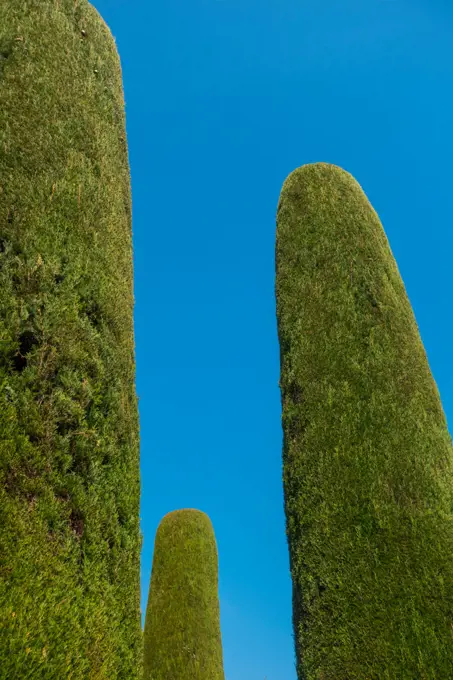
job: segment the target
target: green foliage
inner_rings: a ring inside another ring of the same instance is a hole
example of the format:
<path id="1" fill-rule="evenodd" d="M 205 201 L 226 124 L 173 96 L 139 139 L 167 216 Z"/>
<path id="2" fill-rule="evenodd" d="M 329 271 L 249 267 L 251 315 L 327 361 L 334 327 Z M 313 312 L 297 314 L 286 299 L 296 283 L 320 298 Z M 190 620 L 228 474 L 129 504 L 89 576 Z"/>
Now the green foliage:
<path id="1" fill-rule="evenodd" d="M 281 362 L 282 421 L 284 434 L 283 473 L 288 540 L 293 588 L 293 617 L 299 680 L 430 680 L 453 677 L 453 465 L 451 441 L 437 388 L 432 376 L 412 309 L 381 223 L 359 185 L 347 172 L 326 163 L 303 166 L 290 174 L 282 187 L 277 216 L 276 267 L 276 293 Z"/>
<path id="2" fill-rule="evenodd" d="M 224 680 L 218 596 L 218 564 L 216 543 L 212 525 L 207 515 L 197 510 L 187 509 L 173 512 L 163 517 L 156 534 L 152 573 L 146 615 L 144 635 L 144 680 Z"/>
<path id="3" fill-rule="evenodd" d="M 0 607 L 0 679 L 135 680 L 141 673 L 143 639 L 140 624 L 139 427 L 135 380 L 131 206 L 121 69 L 115 43 L 106 25 L 86 0 L 1 0 L 0 5 Z"/>

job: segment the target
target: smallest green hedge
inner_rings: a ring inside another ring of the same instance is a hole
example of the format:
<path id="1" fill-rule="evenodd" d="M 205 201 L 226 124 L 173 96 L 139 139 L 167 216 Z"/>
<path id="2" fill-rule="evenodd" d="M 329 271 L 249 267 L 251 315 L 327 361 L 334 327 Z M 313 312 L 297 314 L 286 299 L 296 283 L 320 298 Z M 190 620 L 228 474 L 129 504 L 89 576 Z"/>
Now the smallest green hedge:
<path id="1" fill-rule="evenodd" d="M 144 631 L 144 680 L 224 680 L 218 593 L 218 560 L 214 531 L 209 517 L 203 512 L 191 508 L 168 513 L 162 520 L 156 534 L 152 571 Z"/>

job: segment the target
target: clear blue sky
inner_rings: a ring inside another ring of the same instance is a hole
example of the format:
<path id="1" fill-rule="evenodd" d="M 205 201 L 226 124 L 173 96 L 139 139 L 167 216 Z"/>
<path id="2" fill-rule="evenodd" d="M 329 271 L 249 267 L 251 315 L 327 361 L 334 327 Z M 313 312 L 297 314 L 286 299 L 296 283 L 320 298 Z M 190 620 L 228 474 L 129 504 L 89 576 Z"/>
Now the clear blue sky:
<path id="1" fill-rule="evenodd" d="M 221 618 L 226 680 L 296 680 L 291 619 L 291 588 L 282 496 L 279 362 L 274 293 L 274 248 L 276 207 L 282 182 L 293 169 L 308 162 L 323 161 L 338 164 L 356 176 L 380 216 L 412 303 L 447 416 L 453 412 L 453 393 L 451 268 L 453 244 L 453 8 L 450 0 L 315 0 L 93 0 L 116 39 L 122 62 L 132 183 L 137 377 L 141 427 L 142 517 L 142 611 L 145 615 L 155 532 L 162 517 L 171 510 L 192 506 L 207 512 L 213 522 L 219 550 Z"/>

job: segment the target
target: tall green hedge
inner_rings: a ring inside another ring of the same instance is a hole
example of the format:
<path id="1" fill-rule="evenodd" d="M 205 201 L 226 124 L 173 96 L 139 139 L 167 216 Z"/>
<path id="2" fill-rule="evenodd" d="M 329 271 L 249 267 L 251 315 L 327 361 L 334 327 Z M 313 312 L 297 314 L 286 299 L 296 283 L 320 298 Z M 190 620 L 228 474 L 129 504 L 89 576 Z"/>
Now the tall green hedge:
<path id="1" fill-rule="evenodd" d="M 173 511 L 163 518 L 156 533 L 152 571 L 144 631 L 144 680 L 224 680 L 218 593 L 218 563 L 216 543 L 213 528 L 208 516 L 200 511 L 191 509 Z"/>
<path id="2" fill-rule="evenodd" d="M 133 680 L 140 677 L 143 644 L 140 622 L 139 427 L 135 380 L 131 200 L 121 69 L 114 39 L 96 11 L 84 0 L 1 0 L 0 5 L 0 620 L 0 679 Z"/>
<path id="3" fill-rule="evenodd" d="M 435 382 L 432 377 L 411 306 L 380 221 L 357 182 L 348 173 L 332 165 L 321 163 L 300 167 L 288 176 L 282 188 L 277 215 L 276 266 L 276 293 L 281 362 L 282 423 L 284 434 L 283 472 L 287 530 L 293 586 L 293 617 L 299 680 L 439 680 L 453 677 L 453 464 L 451 440 Z"/>

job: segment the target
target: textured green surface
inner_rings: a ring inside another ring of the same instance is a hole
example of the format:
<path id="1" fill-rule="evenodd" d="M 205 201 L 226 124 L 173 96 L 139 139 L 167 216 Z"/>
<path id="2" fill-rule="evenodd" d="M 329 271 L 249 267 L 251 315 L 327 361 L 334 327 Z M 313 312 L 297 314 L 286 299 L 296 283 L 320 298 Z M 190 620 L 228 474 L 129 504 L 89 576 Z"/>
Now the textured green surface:
<path id="1" fill-rule="evenodd" d="M 84 0 L 0 0 L 0 484 L 0 679 L 133 680 L 140 677 L 143 639 L 140 623 L 139 430 L 135 380 L 131 206 L 121 71 L 114 39 L 96 11 Z"/>
<path id="2" fill-rule="evenodd" d="M 282 423 L 284 432 L 283 470 L 287 529 L 293 585 L 293 612 L 299 680 L 436 680 L 453 678 L 453 465 L 451 441 L 435 382 L 432 377 L 414 316 L 386 237 L 377 216 L 357 182 L 342 169 L 323 163 L 304 166 L 291 173 L 283 185 L 277 215 L 276 290 L 281 362 Z"/>
<path id="3" fill-rule="evenodd" d="M 215 538 L 211 522 L 207 515 L 197 510 L 187 509 L 172 512 L 163 518 L 156 533 L 153 562 L 144 633 L 144 680 L 224 680 L 218 595 L 218 562 Z"/>

